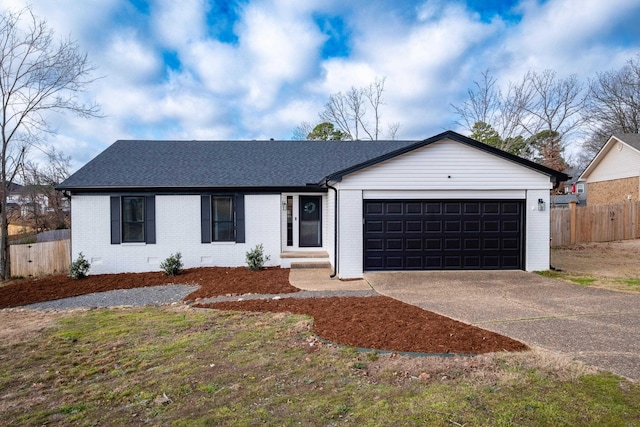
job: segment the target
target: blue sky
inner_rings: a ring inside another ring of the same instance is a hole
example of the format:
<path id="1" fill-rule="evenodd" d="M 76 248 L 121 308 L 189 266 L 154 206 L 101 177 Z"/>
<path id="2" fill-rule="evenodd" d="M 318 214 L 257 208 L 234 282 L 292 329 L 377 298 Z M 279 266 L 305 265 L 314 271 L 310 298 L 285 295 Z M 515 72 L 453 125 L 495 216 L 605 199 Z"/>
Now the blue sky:
<path id="1" fill-rule="evenodd" d="M 45 18 L 57 36 L 72 36 L 98 68 L 96 75 L 102 77 L 90 87 L 86 95 L 100 104 L 105 118 L 86 120 L 64 114 L 49 117 L 59 131 L 47 141 L 73 158 L 73 170 L 79 167 L 117 139 L 290 139 L 294 127 L 303 121 L 318 122 L 318 115 L 331 93 L 369 84 L 377 77 L 386 77 L 384 123 L 400 122 L 399 139 L 424 139 L 447 129 L 459 130 L 451 105 L 464 101 L 467 91 L 487 68 L 505 85 L 511 80 L 518 80 L 529 70 L 554 69 L 560 77 L 576 74 L 585 83 L 599 72 L 620 68 L 627 61 L 640 53 L 640 2 L 636 0 L 505 0 L 501 1 L 295 0 L 2 0 L 4 7 L 19 9 L 30 3 L 36 15 Z"/>

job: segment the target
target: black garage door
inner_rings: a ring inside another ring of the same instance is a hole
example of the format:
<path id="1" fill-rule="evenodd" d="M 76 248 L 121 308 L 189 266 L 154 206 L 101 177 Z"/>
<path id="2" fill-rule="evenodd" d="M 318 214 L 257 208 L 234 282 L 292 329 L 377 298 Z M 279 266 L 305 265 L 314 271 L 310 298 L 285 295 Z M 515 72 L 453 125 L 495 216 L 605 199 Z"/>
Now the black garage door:
<path id="1" fill-rule="evenodd" d="M 368 271 L 381 270 L 443 270 L 476 269 L 492 270 L 507 269 L 522 269 L 524 256 L 524 219 L 523 200 L 471 200 L 457 201 L 435 200 L 364 200 L 364 269 Z"/>

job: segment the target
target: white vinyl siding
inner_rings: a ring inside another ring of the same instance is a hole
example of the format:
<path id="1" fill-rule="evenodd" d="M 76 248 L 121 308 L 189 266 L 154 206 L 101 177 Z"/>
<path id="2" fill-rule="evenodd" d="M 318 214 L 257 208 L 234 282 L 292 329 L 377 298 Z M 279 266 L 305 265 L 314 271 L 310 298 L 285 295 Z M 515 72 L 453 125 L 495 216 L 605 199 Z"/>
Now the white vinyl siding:
<path id="1" fill-rule="evenodd" d="M 443 140 L 367 168 L 344 177 L 340 185 L 340 189 L 385 190 L 510 190 L 520 190 L 527 188 L 550 189 L 550 182 L 548 176 L 510 161 L 469 146 L 450 140 Z"/>
<path id="2" fill-rule="evenodd" d="M 612 140 L 608 152 L 604 152 L 599 162 L 591 172 L 587 175 L 587 182 L 598 182 L 632 177 L 636 177 L 640 175 L 640 152 L 629 146 L 616 140 Z"/>

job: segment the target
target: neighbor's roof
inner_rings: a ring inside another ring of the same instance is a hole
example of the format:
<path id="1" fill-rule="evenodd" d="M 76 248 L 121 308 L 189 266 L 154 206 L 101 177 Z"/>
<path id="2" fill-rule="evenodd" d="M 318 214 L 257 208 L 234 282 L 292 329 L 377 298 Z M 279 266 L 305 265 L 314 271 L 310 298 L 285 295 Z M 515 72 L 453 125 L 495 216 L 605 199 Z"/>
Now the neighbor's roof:
<path id="1" fill-rule="evenodd" d="M 325 179 L 339 180 L 345 175 L 429 144 L 448 138 L 464 143 L 515 162 L 561 180 L 566 179 L 566 175 L 506 153 L 451 131 L 448 131 L 423 141 L 178 141 L 117 141 L 56 188 L 63 190 L 90 190 L 154 188 L 294 188 L 322 185 Z"/>
<path id="2" fill-rule="evenodd" d="M 620 134 L 616 134 L 612 135 L 584 170 L 578 180 L 587 180 L 587 178 L 593 171 L 606 155 L 618 141 L 622 142 L 640 152 L 640 134 L 636 133 L 624 133 Z"/>

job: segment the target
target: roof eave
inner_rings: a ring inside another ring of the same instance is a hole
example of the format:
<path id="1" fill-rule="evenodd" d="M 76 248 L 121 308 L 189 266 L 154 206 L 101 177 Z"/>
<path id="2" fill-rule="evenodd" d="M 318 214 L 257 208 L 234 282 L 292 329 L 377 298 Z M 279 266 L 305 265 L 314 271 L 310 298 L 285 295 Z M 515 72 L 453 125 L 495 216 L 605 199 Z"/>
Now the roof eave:
<path id="1" fill-rule="evenodd" d="M 266 192 L 297 192 L 324 191 L 323 185 L 313 184 L 306 185 L 278 186 L 180 186 L 62 186 L 56 187 L 56 190 L 74 193 L 81 193 L 85 194 L 94 193 L 104 194 L 109 193 L 135 192 L 146 193 L 152 192 L 157 193 L 191 193 L 214 192 L 240 192 L 249 193 L 253 192 L 257 193 Z"/>

